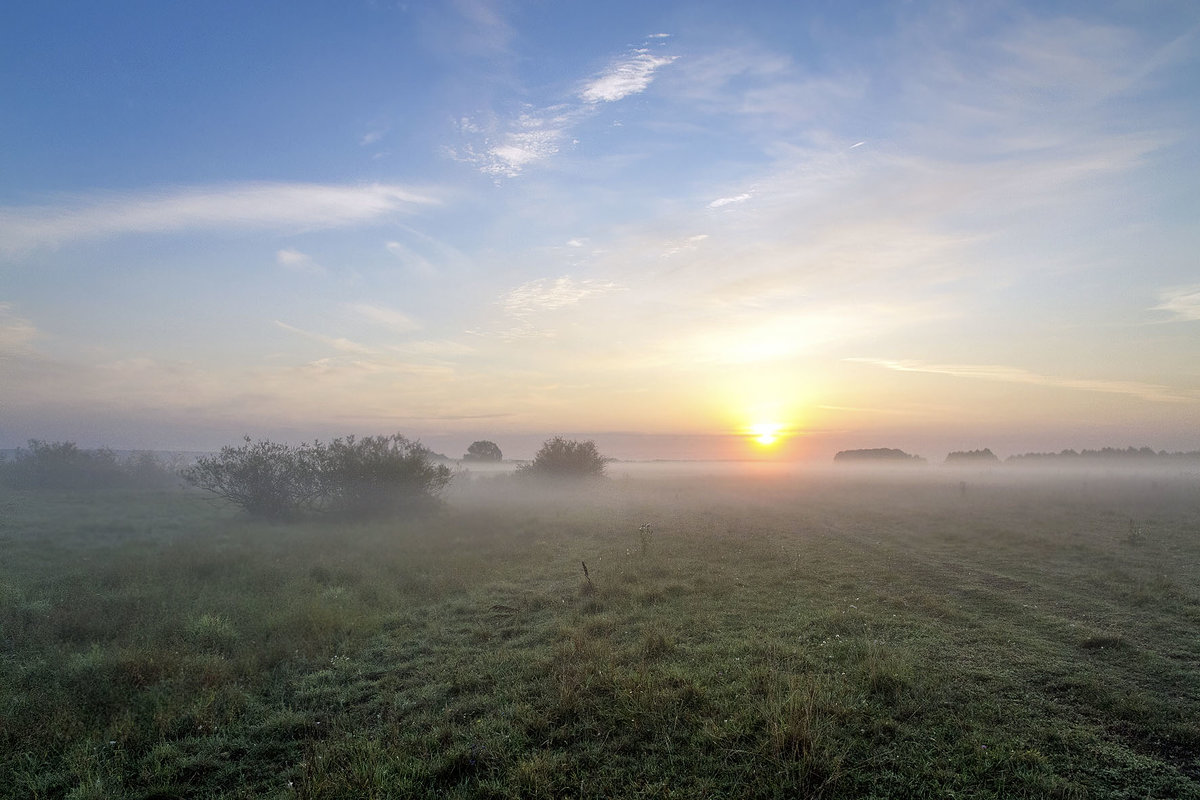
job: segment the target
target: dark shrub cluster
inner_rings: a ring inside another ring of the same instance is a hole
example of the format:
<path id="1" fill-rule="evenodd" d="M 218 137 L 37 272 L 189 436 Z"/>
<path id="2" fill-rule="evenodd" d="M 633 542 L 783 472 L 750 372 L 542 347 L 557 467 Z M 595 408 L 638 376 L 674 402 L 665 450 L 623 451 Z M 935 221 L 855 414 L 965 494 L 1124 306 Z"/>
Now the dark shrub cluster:
<path id="1" fill-rule="evenodd" d="M 582 478 L 603 477 L 609 459 L 601 455 L 593 441 L 568 440 L 561 436 L 557 436 L 544 442 L 533 461 L 518 468 L 519 474 L 550 478 Z"/>
<path id="2" fill-rule="evenodd" d="M 446 465 L 433 463 L 431 452 L 419 444 L 398 435 L 337 439 L 326 445 L 316 444 L 321 503 L 327 510 L 344 516 L 375 516 L 393 513 L 425 510 L 436 504 L 436 497 L 452 478 L 451 471 Z"/>
<path id="3" fill-rule="evenodd" d="M 246 436 L 242 446 L 224 446 L 217 455 L 199 458 L 194 464 L 182 471 L 182 475 L 189 483 L 213 493 L 240 506 L 252 515 L 272 519 L 285 519 L 316 509 L 319 505 L 321 490 L 319 454 L 317 446 L 306 444 L 295 447 L 265 440 L 255 442 Z"/>
<path id="4" fill-rule="evenodd" d="M 14 460 L 0 464 L 0 479 L 11 488 L 71 491 L 89 491 L 142 488 L 167 488 L 178 482 L 172 469 L 150 452 L 138 452 L 123 458 L 110 449 L 82 449 L 72 442 L 47 442 L 40 440 L 29 440 L 27 448 L 17 449 Z"/>
<path id="5" fill-rule="evenodd" d="M 246 438 L 240 447 L 227 446 L 214 456 L 202 458 L 181 473 L 188 482 L 237 504 L 252 515 L 275 520 L 286 520 L 321 512 L 346 517 L 366 517 L 418 511 L 434 507 L 438 495 L 452 477 L 448 467 L 433 462 L 430 450 L 398 434 L 390 436 L 349 437 L 295 446 Z"/>

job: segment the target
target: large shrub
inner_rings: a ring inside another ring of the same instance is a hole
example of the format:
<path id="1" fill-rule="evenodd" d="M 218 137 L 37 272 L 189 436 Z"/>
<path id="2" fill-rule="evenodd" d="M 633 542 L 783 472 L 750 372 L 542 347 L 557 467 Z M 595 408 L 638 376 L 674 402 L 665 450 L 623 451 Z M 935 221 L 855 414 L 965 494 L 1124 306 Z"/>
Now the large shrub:
<path id="1" fill-rule="evenodd" d="M 336 439 L 327 444 L 318 442 L 293 446 L 267 441 L 252 442 L 247 436 L 244 446 L 223 448 L 217 455 L 200 459 L 182 474 L 187 481 L 239 505 L 254 516 L 282 520 L 319 512 L 355 517 L 419 510 L 430 507 L 452 476 L 448 466 L 434 464 L 427 448 L 398 435 Z"/>
<path id="2" fill-rule="evenodd" d="M 593 441 L 568 440 L 560 436 L 545 441 L 532 462 L 517 469 L 519 473 L 532 476 L 552 478 L 596 478 L 603 477 L 609 459 L 601 455 Z"/>
<path id="3" fill-rule="evenodd" d="M 321 499 L 329 511 L 350 516 L 369 516 L 395 512 L 417 511 L 433 506 L 437 496 L 452 478 L 448 466 L 432 463 L 430 451 L 418 443 L 398 435 L 337 439 L 326 445 L 317 445 L 320 456 Z"/>
<path id="4" fill-rule="evenodd" d="M 254 442 L 247 435 L 242 446 L 225 446 L 214 456 L 203 457 L 181 472 L 184 479 L 195 486 L 211 492 L 240 506 L 252 515 L 272 519 L 287 519 L 319 507 L 321 489 L 319 449 L 313 445 L 303 444 L 297 447 L 265 440 Z"/>

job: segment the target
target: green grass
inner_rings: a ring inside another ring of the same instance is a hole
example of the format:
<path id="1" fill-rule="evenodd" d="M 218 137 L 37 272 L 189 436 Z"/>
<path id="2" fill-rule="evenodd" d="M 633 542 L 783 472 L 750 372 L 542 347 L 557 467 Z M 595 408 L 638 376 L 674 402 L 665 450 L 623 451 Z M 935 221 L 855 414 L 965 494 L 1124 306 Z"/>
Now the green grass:
<path id="1" fill-rule="evenodd" d="M 615 480 L 589 493 L 519 492 L 502 477 L 452 488 L 445 512 L 424 519 L 352 525 L 256 523 L 195 493 L 68 495 L 6 492 L 0 502 L 0 797 L 273 797 L 288 798 L 451 797 L 1200 798 L 1200 490 L 1194 480 L 978 481 L 961 493 L 957 478 L 872 481 L 810 477 Z"/>

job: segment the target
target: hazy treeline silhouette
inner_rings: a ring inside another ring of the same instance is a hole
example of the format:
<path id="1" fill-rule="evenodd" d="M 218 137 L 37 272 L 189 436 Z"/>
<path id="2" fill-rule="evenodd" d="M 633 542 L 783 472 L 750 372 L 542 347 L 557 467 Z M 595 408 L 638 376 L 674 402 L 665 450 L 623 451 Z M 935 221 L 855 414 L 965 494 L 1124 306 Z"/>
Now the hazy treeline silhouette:
<path id="1" fill-rule="evenodd" d="M 992 462 L 998 464 L 999 458 L 988 448 L 966 451 L 957 451 L 949 453 L 945 459 L 945 463 L 950 464 L 975 464 Z"/>
<path id="2" fill-rule="evenodd" d="M 1133 448 L 1118 448 L 1106 447 L 1098 450 L 1086 449 L 1079 451 L 1067 449 L 1057 453 L 1041 453 L 1033 452 L 1007 457 L 1006 462 L 1068 462 L 1085 460 L 1162 462 L 1167 461 L 1200 461 L 1200 451 L 1184 451 L 1169 452 L 1165 450 L 1156 451 L 1149 447 Z"/>
<path id="3" fill-rule="evenodd" d="M 1156 451 L 1149 447 L 1135 448 L 1131 446 L 1126 448 L 1105 447 L 1100 449 L 1086 449 L 1079 451 L 1067 449 L 1057 453 L 1050 452 L 1042 453 L 1033 452 L 1009 456 L 1003 461 L 988 448 L 950 452 L 946 457 L 944 464 L 956 466 L 978 466 L 988 464 L 1012 464 L 1019 465 L 1042 464 L 1084 464 L 1091 463 L 1140 465 L 1161 465 L 1179 462 L 1200 462 L 1200 451 Z M 839 451 L 834 458 L 835 463 L 850 464 L 926 464 L 926 459 L 917 455 L 911 455 L 902 450 L 891 448 L 873 448 Z"/>
<path id="4" fill-rule="evenodd" d="M 888 448 L 872 448 L 870 449 L 858 449 L 839 451 L 834 458 L 834 462 L 847 463 L 858 463 L 875 462 L 921 464 L 927 463 L 925 458 L 915 455 L 911 455 L 900 449 Z"/>
<path id="5" fill-rule="evenodd" d="M 0 462 L 0 481 L 11 488 L 80 491 L 127 489 L 162 489 L 178 485 L 179 481 L 175 465 L 148 451 L 139 451 L 123 456 L 108 448 L 82 449 L 72 442 L 47 442 L 37 439 L 28 441 L 27 448 L 19 448 L 11 459 Z"/>

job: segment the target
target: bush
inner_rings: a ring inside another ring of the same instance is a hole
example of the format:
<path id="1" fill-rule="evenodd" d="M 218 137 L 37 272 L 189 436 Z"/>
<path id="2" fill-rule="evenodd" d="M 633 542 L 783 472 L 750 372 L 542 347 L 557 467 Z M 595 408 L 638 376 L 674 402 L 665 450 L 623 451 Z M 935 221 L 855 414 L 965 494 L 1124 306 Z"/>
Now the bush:
<path id="1" fill-rule="evenodd" d="M 599 453 L 594 442 L 590 440 L 586 441 L 568 440 L 559 435 L 544 443 L 531 463 L 518 468 L 519 474 L 557 478 L 596 478 L 604 476 L 606 465 L 610 460 Z"/>
<path id="2" fill-rule="evenodd" d="M 202 458 L 181 474 L 189 482 L 240 506 L 252 515 L 281 521 L 319 512 L 351 517 L 377 516 L 386 513 L 422 510 L 434 506 L 437 494 L 447 485 L 452 475 L 448 467 L 432 463 L 430 451 L 398 434 L 391 436 L 335 439 L 328 444 L 316 442 L 295 447 L 268 441 L 252 442 L 247 436 L 242 447 L 224 447 L 217 456 Z"/>
<path id="3" fill-rule="evenodd" d="M 451 480 L 451 471 L 447 466 L 432 463 L 430 450 L 397 434 L 392 436 L 336 439 L 326 446 L 318 444 L 322 501 L 329 511 L 349 516 L 374 516 L 386 513 L 416 511 L 432 507 L 438 494 Z"/>
<path id="4" fill-rule="evenodd" d="M 240 447 L 224 446 L 216 456 L 203 457 L 181 472 L 182 477 L 191 484 L 215 494 L 240 506 L 253 516 L 279 520 L 291 518 L 318 507 L 320 498 L 320 461 L 318 447 L 305 444 L 295 447 L 263 440 L 255 443 L 247 436 Z"/>

